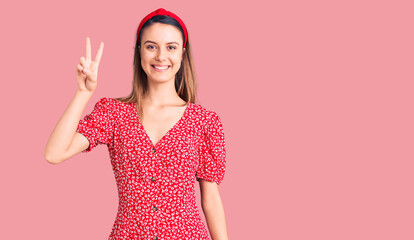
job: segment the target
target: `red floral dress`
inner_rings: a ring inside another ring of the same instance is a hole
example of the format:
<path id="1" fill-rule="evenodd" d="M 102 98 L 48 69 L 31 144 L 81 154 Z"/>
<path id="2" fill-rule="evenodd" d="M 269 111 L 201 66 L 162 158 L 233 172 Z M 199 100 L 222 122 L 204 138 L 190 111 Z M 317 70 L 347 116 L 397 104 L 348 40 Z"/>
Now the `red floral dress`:
<path id="1" fill-rule="evenodd" d="M 88 153 L 99 144 L 106 144 L 108 148 L 112 167 L 117 184 L 119 200 L 118 212 L 109 237 L 110 240 L 129 239 L 162 240 L 185 239 L 210 240 L 207 229 L 198 210 L 196 203 L 195 184 L 199 179 L 203 179 L 220 184 L 223 179 L 226 167 L 226 153 L 223 126 L 219 117 L 214 111 L 208 110 L 196 103 L 189 103 L 183 115 L 177 123 L 154 145 L 145 131 L 138 116 L 135 103 L 123 103 L 112 98 L 103 97 L 96 103 L 92 112 L 80 120 L 76 131 L 84 135 L 89 140 L 90 146 L 82 152 Z"/>

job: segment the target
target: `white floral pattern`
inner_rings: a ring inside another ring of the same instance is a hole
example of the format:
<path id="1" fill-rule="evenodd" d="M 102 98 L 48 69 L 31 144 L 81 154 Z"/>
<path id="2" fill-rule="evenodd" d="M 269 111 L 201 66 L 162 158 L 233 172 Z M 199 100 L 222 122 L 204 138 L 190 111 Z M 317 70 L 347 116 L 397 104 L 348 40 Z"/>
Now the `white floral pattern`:
<path id="1" fill-rule="evenodd" d="M 177 123 L 154 145 L 147 134 L 138 116 L 135 103 L 123 103 L 112 98 L 103 97 L 95 105 L 93 111 L 80 120 L 76 131 L 84 135 L 90 143 L 89 147 L 82 152 L 87 153 L 100 144 L 107 145 L 118 189 L 119 203 L 118 212 L 108 240 L 133 239 L 160 240 L 185 239 L 210 240 L 207 229 L 196 206 L 195 180 L 203 179 L 220 184 L 224 177 L 226 166 L 226 152 L 223 126 L 219 116 L 214 111 L 208 110 L 196 103 L 189 103 L 183 115 Z"/>

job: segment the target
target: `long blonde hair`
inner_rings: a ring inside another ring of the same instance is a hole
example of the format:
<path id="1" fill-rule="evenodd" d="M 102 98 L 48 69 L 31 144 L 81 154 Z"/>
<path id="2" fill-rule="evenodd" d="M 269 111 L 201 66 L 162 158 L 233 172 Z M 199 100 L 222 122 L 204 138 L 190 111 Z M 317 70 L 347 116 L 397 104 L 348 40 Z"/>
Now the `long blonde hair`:
<path id="1" fill-rule="evenodd" d="M 184 33 L 179 23 L 174 18 L 167 16 L 157 15 L 148 20 L 143 26 L 136 41 L 134 57 L 134 75 L 132 92 L 127 97 L 113 98 L 116 100 L 126 103 L 137 103 L 138 115 L 142 117 L 142 102 L 143 96 L 148 92 L 148 83 L 147 76 L 141 65 L 140 44 L 141 38 L 141 34 L 146 26 L 147 27 L 156 22 L 173 25 L 180 29 L 183 37 Z M 195 103 L 196 99 L 197 84 L 191 48 L 188 31 L 187 32 L 187 41 L 180 68 L 175 76 L 175 88 L 179 97 L 188 103 Z"/>

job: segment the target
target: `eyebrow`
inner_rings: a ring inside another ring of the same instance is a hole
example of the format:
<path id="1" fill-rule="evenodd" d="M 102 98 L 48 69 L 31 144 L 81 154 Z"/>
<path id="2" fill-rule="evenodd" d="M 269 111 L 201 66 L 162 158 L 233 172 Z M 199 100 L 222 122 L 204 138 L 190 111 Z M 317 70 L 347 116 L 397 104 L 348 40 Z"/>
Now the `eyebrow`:
<path id="1" fill-rule="evenodd" d="M 144 42 L 144 44 L 148 43 L 152 43 L 157 44 L 157 43 L 153 41 L 147 40 L 148 41 Z M 180 45 L 176 42 L 169 42 L 166 44 L 175 44 Z"/>

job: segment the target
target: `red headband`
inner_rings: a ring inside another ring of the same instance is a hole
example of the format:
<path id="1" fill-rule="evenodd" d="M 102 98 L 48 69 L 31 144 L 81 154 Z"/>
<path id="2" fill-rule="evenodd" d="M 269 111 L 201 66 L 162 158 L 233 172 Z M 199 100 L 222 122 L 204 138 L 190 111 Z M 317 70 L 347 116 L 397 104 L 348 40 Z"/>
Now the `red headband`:
<path id="1" fill-rule="evenodd" d="M 187 38 L 187 31 L 186 27 L 184 23 L 178 16 L 173 13 L 162 8 L 160 8 L 148 14 L 141 22 L 138 28 L 138 30 L 137 35 L 139 36 L 140 31 L 145 22 L 154 16 L 159 15 L 164 15 L 169 16 L 173 18 L 178 21 L 182 28 L 184 32 L 185 39 L 184 40 L 184 47 L 186 46 Z"/>

